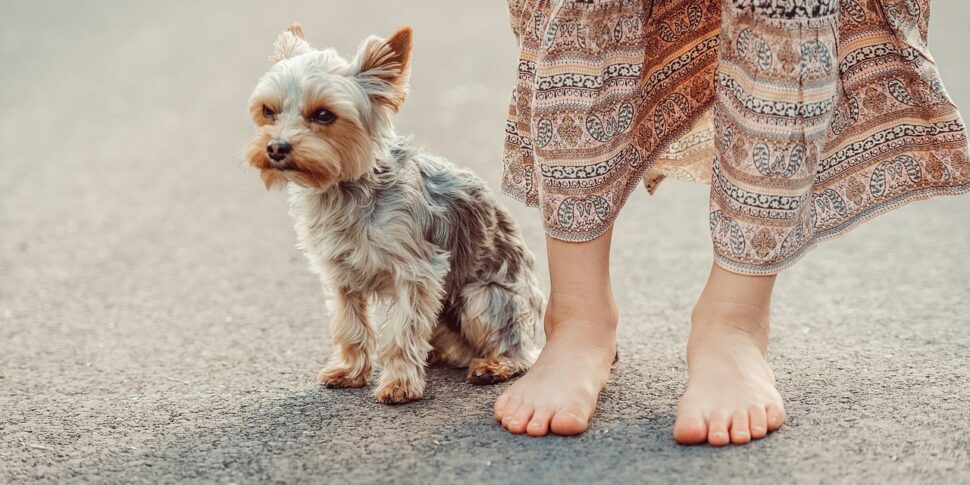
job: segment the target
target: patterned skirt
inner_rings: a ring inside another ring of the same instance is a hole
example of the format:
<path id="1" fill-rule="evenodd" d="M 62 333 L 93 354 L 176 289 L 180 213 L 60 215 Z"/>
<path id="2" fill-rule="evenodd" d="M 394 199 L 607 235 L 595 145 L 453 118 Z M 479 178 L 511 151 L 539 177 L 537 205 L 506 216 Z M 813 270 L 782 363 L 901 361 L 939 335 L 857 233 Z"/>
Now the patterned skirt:
<path id="1" fill-rule="evenodd" d="M 774 274 L 796 261 L 820 240 L 839 235 L 863 221 L 911 201 L 970 190 L 970 163 L 965 125 L 942 84 L 934 61 L 927 48 L 929 0 L 509 0 L 511 23 L 521 51 L 507 125 L 502 190 L 527 204 L 540 207 L 547 233 L 558 240 L 582 242 L 603 235 L 641 179 L 651 193 L 665 177 L 710 183 L 710 224 L 717 264 L 742 274 Z"/>

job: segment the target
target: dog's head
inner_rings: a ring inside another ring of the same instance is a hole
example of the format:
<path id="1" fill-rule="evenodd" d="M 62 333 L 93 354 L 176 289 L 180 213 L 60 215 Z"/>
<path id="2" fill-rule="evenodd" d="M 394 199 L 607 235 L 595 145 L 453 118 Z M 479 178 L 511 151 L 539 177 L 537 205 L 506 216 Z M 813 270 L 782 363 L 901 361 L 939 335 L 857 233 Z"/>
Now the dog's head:
<path id="1" fill-rule="evenodd" d="M 393 133 L 390 117 L 403 104 L 408 89 L 411 28 L 403 27 L 386 40 L 373 35 L 362 43 L 353 60 L 342 59 L 333 49 L 317 50 L 309 45 L 299 24 L 293 24 L 275 41 L 272 67 L 259 81 L 249 101 L 249 109 L 257 128 L 257 134 L 247 147 L 246 156 L 249 163 L 259 169 L 267 188 L 282 187 L 288 182 L 323 190 L 337 182 L 357 179 L 370 170 Z"/>

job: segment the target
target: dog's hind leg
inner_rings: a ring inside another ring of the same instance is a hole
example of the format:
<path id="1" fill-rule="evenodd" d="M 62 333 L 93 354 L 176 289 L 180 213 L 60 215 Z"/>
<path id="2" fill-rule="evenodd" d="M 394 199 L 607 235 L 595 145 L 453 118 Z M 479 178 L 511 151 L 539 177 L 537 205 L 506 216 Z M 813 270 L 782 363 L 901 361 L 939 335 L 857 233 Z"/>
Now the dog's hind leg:
<path id="1" fill-rule="evenodd" d="M 437 364 L 464 368 L 468 367 L 470 363 L 475 356 L 475 352 L 464 337 L 452 330 L 447 323 L 440 320 L 434 331 L 431 341 L 433 347 L 428 357 L 428 364 Z"/>
<path id="2" fill-rule="evenodd" d="M 476 282 L 468 285 L 462 290 L 461 333 L 480 356 L 470 362 L 466 378 L 470 383 L 482 385 L 502 382 L 523 374 L 534 362 L 538 352 L 535 339 L 540 323 L 543 297 L 532 283 L 513 286 L 495 282 Z"/>
<path id="3" fill-rule="evenodd" d="M 332 302 L 333 319 L 331 325 L 333 342 L 336 348 L 328 364 L 319 374 L 319 382 L 327 387 L 336 388 L 353 388 L 365 386 L 371 374 L 371 361 L 375 340 L 374 332 L 370 324 L 367 297 L 360 292 L 351 292 L 338 287 L 336 297 Z"/>

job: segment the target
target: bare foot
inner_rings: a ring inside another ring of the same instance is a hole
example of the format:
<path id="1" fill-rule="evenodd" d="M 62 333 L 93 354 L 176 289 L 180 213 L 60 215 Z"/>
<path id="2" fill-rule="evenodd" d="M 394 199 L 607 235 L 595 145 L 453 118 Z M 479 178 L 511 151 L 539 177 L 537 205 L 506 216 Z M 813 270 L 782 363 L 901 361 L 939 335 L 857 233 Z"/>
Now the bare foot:
<path id="1" fill-rule="evenodd" d="M 753 439 L 763 438 L 770 431 L 778 429 L 786 419 L 782 398 L 776 389 L 774 376 L 766 361 L 769 332 L 769 314 L 767 305 L 753 304 L 741 298 L 716 298 L 709 285 L 694 311 L 687 353 L 689 372 L 687 389 L 680 402 L 673 434 L 680 444 L 698 444 L 706 442 L 716 446 L 747 443 Z M 766 294 L 770 299 L 770 285 Z"/>
<path id="2" fill-rule="evenodd" d="M 594 240 L 581 243 L 565 242 L 546 236 L 551 288 L 544 319 L 546 343 L 535 364 L 497 399 L 494 408 L 495 417 L 509 432 L 543 436 L 550 432 L 562 435 L 576 435 L 587 430 L 600 392 L 607 382 L 615 355 L 615 338 L 618 313 L 612 292 L 609 271 L 609 256 L 612 233 L 612 226 L 605 234 Z"/>
<path id="3" fill-rule="evenodd" d="M 525 433 L 534 436 L 543 436 L 550 432 L 561 435 L 574 435 L 586 432 L 600 392 L 607 382 L 615 355 L 615 330 L 616 320 L 614 316 L 604 315 L 604 322 L 593 323 L 581 320 L 567 320 L 547 325 L 547 341 L 536 362 L 528 372 L 501 395 L 496 402 L 494 409 L 496 419 L 509 431 L 516 434 Z"/>

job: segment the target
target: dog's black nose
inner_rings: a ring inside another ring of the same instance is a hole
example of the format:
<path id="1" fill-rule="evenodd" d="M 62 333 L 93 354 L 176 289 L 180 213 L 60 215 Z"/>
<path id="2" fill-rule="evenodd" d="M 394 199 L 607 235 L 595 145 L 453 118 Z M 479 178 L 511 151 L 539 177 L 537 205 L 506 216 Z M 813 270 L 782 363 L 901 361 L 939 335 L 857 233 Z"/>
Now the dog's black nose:
<path id="1" fill-rule="evenodd" d="M 275 161 L 281 161 L 287 157 L 292 151 L 292 147 L 289 143 L 283 142 L 272 142 L 267 147 L 268 156 Z"/>

